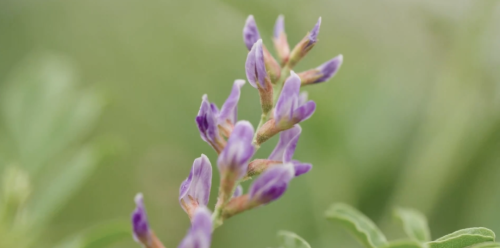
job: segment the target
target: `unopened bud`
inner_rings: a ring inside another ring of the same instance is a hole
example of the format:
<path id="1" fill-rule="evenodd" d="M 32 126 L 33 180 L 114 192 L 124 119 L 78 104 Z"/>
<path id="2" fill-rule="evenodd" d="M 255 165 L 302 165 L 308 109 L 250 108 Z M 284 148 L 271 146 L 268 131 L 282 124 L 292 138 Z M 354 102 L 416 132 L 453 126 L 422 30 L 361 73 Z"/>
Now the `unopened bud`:
<path id="1" fill-rule="evenodd" d="M 285 65 L 288 61 L 290 53 L 290 50 L 289 45 L 287 41 L 287 37 L 285 31 L 284 20 L 284 16 L 280 15 L 276 21 L 276 23 L 274 29 L 273 42 L 279 58 L 281 61 L 281 65 Z"/>
<path id="2" fill-rule="evenodd" d="M 296 45 L 290 54 L 290 57 L 288 63 L 289 68 L 293 68 L 314 46 L 318 40 L 317 37 L 318 36 L 321 23 L 321 16 L 318 20 L 318 21 L 310 33 L 309 33 Z"/>
<path id="3" fill-rule="evenodd" d="M 335 75 L 339 69 L 343 61 L 343 57 L 344 56 L 340 55 L 328 61 L 316 68 L 298 74 L 302 82 L 302 86 L 319 83 L 327 81 Z"/>

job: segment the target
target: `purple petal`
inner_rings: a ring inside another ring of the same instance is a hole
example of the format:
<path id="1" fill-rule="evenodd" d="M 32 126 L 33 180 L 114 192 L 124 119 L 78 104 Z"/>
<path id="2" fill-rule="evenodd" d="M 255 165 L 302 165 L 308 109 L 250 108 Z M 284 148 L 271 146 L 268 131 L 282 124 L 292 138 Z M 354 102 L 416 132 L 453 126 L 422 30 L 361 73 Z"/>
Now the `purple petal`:
<path id="1" fill-rule="evenodd" d="M 131 220 L 133 228 L 133 236 L 135 241 L 140 243 L 149 240 L 150 236 L 150 231 L 146 212 L 145 207 L 143 201 L 143 195 L 140 193 L 135 196 L 135 199 L 136 207 L 132 214 Z"/>
<path id="2" fill-rule="evenodd" d="M 317 41 L 317 37 L 319 33 L 321 22 L 321 17 L 319 17 L 318 21 L 315 25 L 314 27 L 310 33 L 308 38 L 309 40 L 308 45 L 305 47 L 308 47 L 316 43 Z"/>
<path id="3" fill-rule="evenodd" d="M 315 102 L 311 100 L 306 103 L 298 108 L 294 110 L 293 115 L 293 121 L 294 123 L 298 123 L 303 121 L 306 120 L 311 117 L 314 112 L 316 108 L 316 106 Z"/>
<path id="4" fill-rule="evenodd" d="M 252 125 L 247 121 L 239 121 L 236 125 L 228 140 L 227 144 L 219 156 L 218 161 L 218 167 L 222 174 L 230 172 L 233 173 L 239 178 L 243 177 L 246 173 L 248 163 L 254 153 L 255 149 L 252 143 L 254 133 L 254 129 Z"/>
<path id="5" fill-rule="evenodd" d="M 312 168 L 312 164 L 306 163 L 301 163 L 300 161 L 294 160 L 293 159 L 292 163 L 294 167 L 295 171 L 295 175 L 296 177 L 306 173 L 310 171 Z"/>
<path id="6" fill-rule="evenodd" d="M 205 207 L 203 206 L 196 209 L 192 221 L 192 225 L 187 234 L 178 247 L 179 248 L 209 248 L 211 243 L 212 227 L 212 220 L 210 211 Z"/>
<path id="7" fill-rule="evenodd" d="M 307 102 L 308 98 L 308 93 L 305 91 L 304 91 L 299 94 L 299 98 L 298 105 L 301 106 L 305 104 Z"/>
<path id="8" fill-rule="evenodd" d="M 225 124 L 227 120 L 228 121 L 233 124 L 236 123 L 237 119 L 237 105 L 240 98 L 241 92 L 241 87 L 245 84 L 245 80 L 235 80 L 232 90 L 229 96 L 225 102 L 222 106 L 219 116 L 219 124 Z"/>
<path id="9" fill-rule="evenodd" d="M 208 204 L 210 193 L 212 174 L 212 167 L 210 162 L 206 155 L 202 154 L 200 158 L 195 159 L 190 173 L 188 178 L 181 184 L 180 189 L 179 201 L 183 200 L 187 205 L 192 205 L 191 200 L 192 198 L 196 201 L 195 205 L 202 205 L 206 206 Z M 183 204 L 180 205 L 184 208 Z M 186 212 L 188 210 L 184 209 Z"/>
<path id="10" fill-rule="evenodd" d="M 217 114 L 218 110 L 216 106 L 208 101 L 207 95 L 203 95 L 202 99 L 202 103 L 196 119 L 195 118 L 202 139 L 206 142 L 210 144 L 214 143 L 218 136 L 217 118 Z"/>
<path id="11" fill-rule="evenodd" d="M 297 74 L 291 71 L 291 75 L 285 82 L 281 93 L 276 105 L 274 115 L 277 121 L 276 122 L 277 124 L 282 121 L 287 121 L 291 120 L 293 114 L 293 110 L 298 107 L 298 97 L 300 90 L 301 80 Z"/>
<path id="12" fill-rule="evenodd" d="M 300 136 L 302 130 L 299 125 L 295 125 L 295 126 L 291 128 L 280 133 L 280 138 L 275 148 L 269 157 L 269 160 L 282 161 L 286 163 L 290 162 L 295 151 L 298 140 Z"/>
<path id="13" fill-rule="evenodd" d="M 343 57 L 342 55 L 338 55 L 338 56 L 328 61 L 316 68 L 318 70 L 319 70 L 322 76 L 314 82 L 317 83 L 324 82 L 328 80 L 334 76 L 340 67 L 343 61 Z"/>
<path id="14" fill-rule="evenodd" d="M 262 40 L 258 40 L 253 46 L 247 56 L 247 59 L 245 65 L 246 75 L 249 82 L 254 88 L 257 88 L 257 83 L 259 83 L 262 88 L 265 88 L 265 78 L 267 77 L 267 73 L 265 65 L 263 49 Z"/>
<path id="15" fill-rule="evenodd" d="M 237 197 L 242 195 L 243 193 L 243 187 L 240 185 L 238 185 L 235 190 L 233 194 L 233 197 Z"/>
<path id="16" fill-rule="evenodd" d="M 294 177 L 295 173 L 294 168 L 292 164 L 282 164 L 284 165 L 276 166 L 272 167 L 267 170 L 259 177 L 253 183 L 250 188 L 249 195 L 250 199 L 261 204 L 265 204 L 275 200 L 279 198 L 286 190 L 291 179 Z"/>
<path id="17" fill-rule="evenodd" d="M 248 50 L 252 50 L 251 49 L 255 42 L 256 42 L 260 39 L 260 35 L 256 24 L 253 15 L 251 15 L 247 18 L 243 31 L 243 36 L 244 42 Z"/>
<path id="18" fill-rule="evenodd" d="M 283 15 L 279 15 L 276 21 L 274 28 L 274 38 L 279 38 L 279 35 L 284 32 L 285 32 L 284 20 L 284 16 Z"/>

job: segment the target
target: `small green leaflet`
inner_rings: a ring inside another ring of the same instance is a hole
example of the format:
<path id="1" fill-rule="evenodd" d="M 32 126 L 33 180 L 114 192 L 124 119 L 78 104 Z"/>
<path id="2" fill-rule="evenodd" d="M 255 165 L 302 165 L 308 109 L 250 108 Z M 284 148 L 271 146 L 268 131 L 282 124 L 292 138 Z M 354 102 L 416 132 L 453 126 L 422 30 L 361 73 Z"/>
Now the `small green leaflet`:
<path id="1" fill-rule="evenodd" d="M 311 246 L 302 238 L 296 234 L 292 232 L 286 231 L 282 231 L 278 232 L 278 237 L 280 241 L 280 247 L 285 248 L 311 248 Z"/>
<path id="2" fill-rule="evenodd" d="M 422 243 L 431 241 L 431 236 L 426 217 L 421 213 L 417 211 L 412 209 L 402 208 L 396 208 L 394 213 L 396 218 L 400 220 L 403 226 L 405 233 L 412 239 Z"/>
<path id="3" fill-rule="evenodd" d="M 440 238 L 434 241 L 427 243 L 430 248 L 461 248 L 486 242 L 491 242 L 495 240 L 495 236 L 494 232 L 486 228 L 478 227 L 480 228 L 473 228 L 463 229 L 447 235 Z"/>
<path id="4" fill-rule="evenodd" d="M 490 242 L 483 242 L 485 243 L 481 243 L 471 246 L 469 247 L 471 248 L 500 248 L 500 243 Z"/>
<path id="5" fill-rule="evenodd" d="M 347 204 L 339 203 L 333 205 L 326 211 L 326 215 L 327 219 L 334 221 L 338 221 L 356 237 L 364 245 L 369 248 L 376 248 L 385 246 L 387 243 L 386 237 L 384 235 L 380 230 L 368 217 L 364 215 L 360 212 Z"/>

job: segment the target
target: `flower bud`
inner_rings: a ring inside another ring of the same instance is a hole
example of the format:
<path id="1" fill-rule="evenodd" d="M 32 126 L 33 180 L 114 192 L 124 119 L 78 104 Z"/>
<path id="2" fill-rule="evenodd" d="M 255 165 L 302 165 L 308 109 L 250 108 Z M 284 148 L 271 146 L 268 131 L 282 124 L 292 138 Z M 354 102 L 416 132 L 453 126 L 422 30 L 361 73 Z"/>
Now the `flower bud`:
<path id="1" fill-rule="evenodd" d="M 236 184 L 236 182 L 246 175 L 248 163 L 255 151 L 255 149 L 252 143 L 254 132 L 253 126 L 247 121 L 239 121 L 236 125 L 231 135 L 228 140 L 227 145 L 219 156 L 217 163 L 221 175 L 221 179 L 218 205 L 223 204 L 231 197 L 231 193 Z"/>
<path id="2" fill-rule="evenodd" d="M 152 242 L 151 234 L 145 208 L 143 201 L 143 197 L 141 193 L 138 193 L 135 198 L 136 208 L 132 214 L 133 237 L 135 241 L 147 247 L 149 247 Z"/>
<path id="3" fill-rule="evenodd" d="M 263 113 L 267 114 L 271 110 L 273 106 L 273 88 L 269 77 L 267 74 L 264 59 L 264 55 L 262 43 L 262 40 L 258 40 L 253 46 L 248 54 L 246 62 L 245 67 L 247 78 L 250 84 L 255 88 L 259 90 L 261 104 Z"/>
<path id="4" fill-rule="evenodd" d="M 212 176 L 212 167 L 210 162 L 208 158 L 203 154 L 202 154 L 200 158 L 195 159 L 190 173 L 188 178 L 184 181 L 182 183 L 180 187 L 179 200 L 181 206 L 191 219 L 199 205 L 206 206 L 209 200 Z"/>
<path id="5" fill-rule="evenodd" d="M 245 25 L 243 29 L 243 36 L 244 42 L 246 46 L 249 51 L 251 50 L 253 45 L 260 39 L 261 39 L 257 26 L 254 19 L 253 15 L 249 15 L 245 23 Z"/>
<path id="6" fill-rule="evenodd" d="M 285 65 L 288 61 L 290 53 L 290 50 L 289 45 L 287 41 L 287 37 L 285 32 L 284 21 L 284 16 L 280 15 L 276 21 L 274 29 L 273 42 L 279 58 L 281 61 L 281 65 Z"/>
<path id="7" fill-rule="evenodd" d="M 340 67 L 343 61 L 343 57 L 344 56 L 340 55 L 328 61 L 316 68 L 303 72 L 302 72 L 297 75 L 301 78 L 302 86 L 312 84 L 319 83 L 327 81 L 335 75 Z"/>
<path id="8" fill-rule="evenodd" d="M 245 80 L 235 80 L 233 86 L 232 90 L 229 96 L 222 106 L 219 114 L 217 118 L 219 129 L 225 137 L 229 137 L 232 131 L 237 120 L 237 105 L 239 101 L 241 93 L 241 87 L 245 84 Z"/>
<path id="9" fill-rule="evenodd" d="M 216 105 L 208 101 L 207 95 L 202 96 L 202 103 L 199 110 L 198 114 L 195 119 L 202 139 L 209 144 L 215 149 L 217 153 L 220 153 L 225 146 L 225 140 L 221 136 L 218 129 L 218 119 L 219 111 Z"/>
<path id="10" fill-rule="evenodd" d="M 290 57 L 288 63 L 289 68 L 293 68 L 314 46 L 318 40 L 317 37 L 318 36 L 321 23 L 321 16 L 318 20 L 318 21 L 310 33 L 309 33 L 296 45 L 292 51 L 291 50 Z"/>
<path id="11" fill-rule="evenodd" d="M 179 248 L 209 248 L 211 243 L 212 229 L 212 219 L 210 211 L 206 207 L 202 206 L 197 208 L 192 219 L 192 224 L 187 234 L 178 247 Z"/>

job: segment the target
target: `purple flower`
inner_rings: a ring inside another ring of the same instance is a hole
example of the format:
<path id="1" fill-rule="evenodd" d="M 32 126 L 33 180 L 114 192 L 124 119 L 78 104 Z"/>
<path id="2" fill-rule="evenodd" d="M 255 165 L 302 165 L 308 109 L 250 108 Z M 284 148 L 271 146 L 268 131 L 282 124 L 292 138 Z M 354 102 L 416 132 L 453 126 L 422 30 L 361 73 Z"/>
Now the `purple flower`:
<path id="1" fill-rule="evenodd" d="M 202 139 L 209 144 L 219 153 L 224 147 L 224 143 L 222 138 L 219 133 L 217 124 L 218 122 L 218 117 L 219 111 L 216 105 L 208 101 L 207 95 L 203 95 L 202 99 L 202 103 L 200 107 L 197 117 L 195 119 Z"/>
<path id="2" fill-rule="evenodd" d="M 273 35 L 275 39 L 279 38 L 280 35 L 285 32 L 284 20 L 284 16 L 283 15 L 279 15 L 277 19 L 274 27 L 274 31 Z"/>
<path id="3" fill-rule="evenodd" d="M 251 49 L 255 42 L 256 42 L 260 39 L 260 35 L 256 24 L 253 15 L 249 15 L 247 19 L 245 25 L 243 29 L 243 36 L 244 42 L 248 50 L 252 50 Z"/>
<path id="4" fill-rule="evenodd" d="M 328 61 L 316 68 L 298 74 L 302 81 L 302 85 L 306 85 L 311 84 L 323 82 L 327 81 L 335 75 L 339 69 L 343 61 L 343 57 L 344 56 L 340 55 Z"/>
<path id="5" fill-rule="evenodd" d="M 286 190 L 290 181 L 294 176 L 295 172 L 293 166 L 290 164 L 282 164 L 284 165 L 276 166 L 272 167 L 265 171 L 261 176 L 257 178 L 251 186 L 249 191 L 249 195 L 250 201 L 259 204 L 266 204 L 279 198 Z"/>
<path id="6" fill-rule="evenodd" d="M 225 145 L 225 140 L 221 137 L 220 130 L 227 137 L 229 136 L 237 119 L 237 106 L 240 96 L 241 88 L 245 82 L 244 80 L 235 80 L 231 93 L 223 105 L 220 111 L 214 103 L 210 103 L 206 94 L 202 98 L 202 103 L 196 119 L 195 118 L 202 139 L 209 144 L 219 153 L 221 152 Z"/>
<path id="7" fill-rule="evenodd" d="M 209 200 L 211 184 L 212 174 L 212 167 L 210 162 L 208 158 L 203 154 L 199 158 L 195 159 L 190 173 L 187 179 L 183 181 L 180 187 L 179 200 L 180 204 L 184 210 L 191 218 L 195 209 L 199 206 L 206 206 Z"/>
<path id="8" fill-rule="evenodd" d="M 276 126 L 286 129 L 290 128 L 294 125 L 309 118 L 314 113 L 316 106 L 315 101 L 310 101 L 303 103 L 300 102 L 300 91 L 301 81 L 297 74 L 291 71 L 291 76 L 285 81 L 283 89 L 279 98 L 276 105 L 274 114 Z"/>
<path id="9" fill-rule="evenodd" d="M 252 139 L 254 134 L 254 129 L 252 125 L 247 121 L 238 121 L 231 135 L 228 140 L 227 145 L 221 153 L 218 158 L 218 167 L 222 175 L 232 175 L 234 180 L 238 180 L 246 174 L 247 168 L 248 163 L 254 153 L 255 149 L 252 143 Z"/>
<path id="10" fill-rule="evenodd" d="M 229 96 L 224 103 L 217 118 L 218 124 L 223 127 L 226 132 L 226 136 L 228 137 L 234 126 L 237 121 L 237 105 L 239 101 L 241 93 L 241 88 L 245 83 L 245 81 L 240 79 L 241 80 L 235 80 L 233 85 L 232 90 Z"/>
<path id="11" fill-rule="evenodd" d="M 299 138 L 302 130 L 299 125 L 295 125 L 295 126 L 291 128 L 280 133 L 280 138 L 275 148 L 269 157 L 269 160 L 277 161 L 281 161 L 284 163 L 293 163 L 295 171 L 295 176 L 301 175 L 309 171 L 312 167 L 312 165 L 307 163 L 302 163 L 296 160 L 292 160 L 293 155 L 295 151 L 297 144 Z"/>
<path id="12" fill-rule="evenodd" d="M 205 207 L 198 207 L 195 212 L 192 220 L 192 224 L 187 234 L 178 247 L 179 248 L 209 248 L 211 243 L 212 227 L 212 219 L 210 211 Z"/>
<path id="13" fill-rule="evenodd" d="M 308 37 L 309 41 L 307 46 L 306 47 L 306 48 L 316 43 L 318 39 L 317 38 L 319 33 L 321 22 L 321 17 L 319 17 L 318 21 L 315 25 L 311 32 L 310 32 Z"/>
<path id="14" fill-rule="evenodd" d="M 318 40 L 318 36 L 320 28 L 321 22 L 321 17 L 320 17 L 312 30 L 296 45 L 292 51 L 291 50 L 290 57 L 288 63 L 289 68 L 293 68 L 314 46 Z"/>
<path id="15" fill-rule="evenodd" d="M 135 196 L 136 207 L 132 214 L 131 220 L 133 228 L 133 237 L 136 242 L 144 244 L 150 244 L 152 241 L 151 233 L 143 200 L 143 195 L 140 193 Z"/>
<path id="16" fill-rule="evenodd" d="M 264 58 L 262 41 L 260 38 L 252 47 L 248 54 L 247 59 L 245 65 L 246 75 L 249 82 L 254 88 L 260 87 L 264 89 L 267 88 L 265 82 L 267 75 Z"/>

